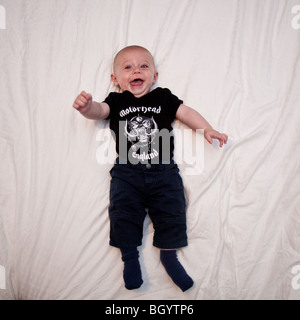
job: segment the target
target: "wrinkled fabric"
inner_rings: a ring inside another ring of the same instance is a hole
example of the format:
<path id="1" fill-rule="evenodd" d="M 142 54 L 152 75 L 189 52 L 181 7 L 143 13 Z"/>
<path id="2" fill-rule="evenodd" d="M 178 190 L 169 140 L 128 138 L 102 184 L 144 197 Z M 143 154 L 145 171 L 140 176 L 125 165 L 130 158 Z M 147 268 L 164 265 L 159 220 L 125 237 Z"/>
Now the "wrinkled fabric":
<path id="1" fill-rule="evenodd" d="M 0 22 L 0 145 L 1 155 L 0 180 L 0 299 L 184 299 L 299 299 L 300 231 L 300 149 L 299 138 L 300 116 L 300 59 L 300 20 L 297 0 L 113 0 L 48 0 L 1 0 Z M 114 88 L 110 79 L 113 57 L 122 47 L 133 44 L 142 45 L 153 53 L 159 74 L 157 85 L 168 88 L 188 105 L 201 113 L 215 129 L 228 134 L 230 140 L 221 150 L 216 141 L 211 145 L 204 141 L 202 133 L 192 133 L 178 121 L 174 124 L 175 140 L 175 157 L 182 174 L 187 202 L 187 227 L 189 246 L 178 251 L 178 258 L 195 283 L 192 289 L 183 293 L 170 282 L 159 261 L 159 251 L 152 246 L 153 228 L 147 217 L 143 225 L 144 236 L 140 254 L 144 283 L 141 288 L 129 292 L 124 288 L 119 249 L 109 246 L 109 221 L 108 217 L 110 172 L 115 156 L 115 146 L 106 121 L 91 121 L 81 116 L 71 105 L 82 89 L 91 93 L 95 101 L 102 101 Z"/>

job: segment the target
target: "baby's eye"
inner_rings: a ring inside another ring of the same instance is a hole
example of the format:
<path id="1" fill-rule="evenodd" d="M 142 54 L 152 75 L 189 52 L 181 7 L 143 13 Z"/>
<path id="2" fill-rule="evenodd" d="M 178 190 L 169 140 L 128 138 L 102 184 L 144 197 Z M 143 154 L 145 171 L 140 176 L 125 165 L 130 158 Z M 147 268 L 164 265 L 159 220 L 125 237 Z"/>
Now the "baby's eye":
<path id="1" fill-rule="evenodd" d="M 145 64 L 140 67 L 142 68 L 148 68 L 148 65 Z"/>
<path id="2" fill-rule="evenodd" d="M 131 66 L 129 65 L 124 67 L 126 68 L 124 69 L 131 69 Z"/>

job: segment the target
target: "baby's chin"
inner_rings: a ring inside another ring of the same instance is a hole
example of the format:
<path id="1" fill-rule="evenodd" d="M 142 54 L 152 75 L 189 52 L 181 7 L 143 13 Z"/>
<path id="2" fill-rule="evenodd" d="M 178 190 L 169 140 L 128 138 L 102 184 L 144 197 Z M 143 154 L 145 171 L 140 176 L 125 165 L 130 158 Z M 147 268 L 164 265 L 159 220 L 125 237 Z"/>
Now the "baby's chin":
<path id="1" fill-rule="evenodd" d="M 122 90 L 122 92 L 124 91 L 128 91 L 132 93 L 135 97 L 139 98 L 147 94 L 151 91 L 151 86 L 150 88 L 148 87 L 143 87 L 142 85 L 140 86 L 129 86 L 129 88 L 128 89 Z"/>

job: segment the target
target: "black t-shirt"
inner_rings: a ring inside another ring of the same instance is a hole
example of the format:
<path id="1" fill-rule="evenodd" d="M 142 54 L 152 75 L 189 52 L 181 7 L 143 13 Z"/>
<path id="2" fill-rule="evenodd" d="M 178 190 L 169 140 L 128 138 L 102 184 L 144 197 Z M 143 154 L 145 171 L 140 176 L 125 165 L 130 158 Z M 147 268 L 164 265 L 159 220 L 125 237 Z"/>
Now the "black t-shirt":
<path id="1" fill-rule="evenodd" d="M 157 88 L 142 97 L 138 98 L 128 91 L 121 93 L 110 93 L 104 102 L 108 104 L 110 108 L 110 113 L 107 119 L 110 119 L 110 129 L 115 133 L 116 146 L 116 150 L 120 158 L 131 163 L 145 162 L 156 163 L 169 163 L 173 157 L 174 143 L 172 123 L 175 119 L 178 108 L 183 102 L 171 93 L 169 89 Z"/>

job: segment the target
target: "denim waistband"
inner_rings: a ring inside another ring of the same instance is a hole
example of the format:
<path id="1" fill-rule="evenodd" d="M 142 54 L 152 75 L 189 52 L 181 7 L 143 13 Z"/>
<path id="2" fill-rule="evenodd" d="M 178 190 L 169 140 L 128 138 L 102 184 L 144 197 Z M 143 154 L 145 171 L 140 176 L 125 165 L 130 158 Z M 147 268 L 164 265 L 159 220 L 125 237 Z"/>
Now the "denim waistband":
<path id="1" fill-rule="evenodd" d="M 172 159 L 169 161 L 165 163 L 161 162 L 156 164 L 150 163 L 143 163 L 139 162 L 136 164 L 134 164 L 127 160 L 119 157 L 117 157 L 115 161 L 115 164 L 120 165 L 139 170 L 156 171 L 162 171 L 167 170 L 175 166 L 177 166 L 174 160 Z"/>

